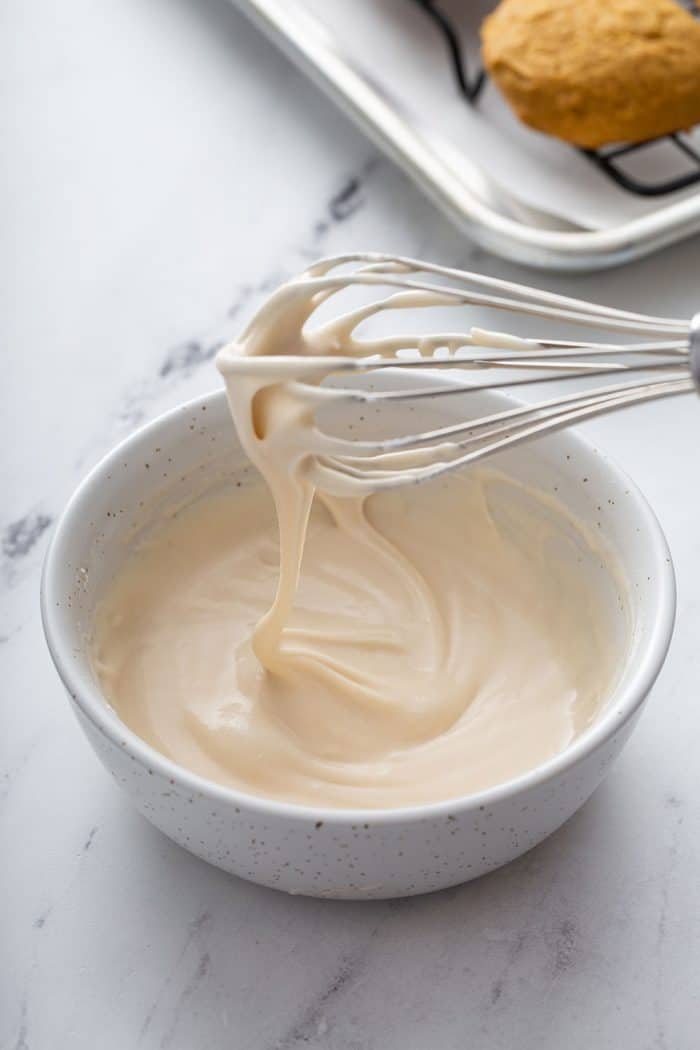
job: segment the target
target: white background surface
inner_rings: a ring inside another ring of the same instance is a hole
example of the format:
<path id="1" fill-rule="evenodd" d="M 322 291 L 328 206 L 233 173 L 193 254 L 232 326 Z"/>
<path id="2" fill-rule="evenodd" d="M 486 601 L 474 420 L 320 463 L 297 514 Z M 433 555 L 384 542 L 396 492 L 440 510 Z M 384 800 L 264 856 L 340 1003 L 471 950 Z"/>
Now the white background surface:
<path id="1" fill-rule="evenodd" d="M 216 342 L 234 330 L 270 286 L 318 255 L 356 247 L 394 250 L 528 280 L 534 276 L 476 251 L 223 0 L 72 0 L 7 0 L 0 10 L 2 393 L 0 820 L 0 1046 L 4 1050 L 124 1050 L 131 1047 L 371 1050 L 457 1049 L 690 1050 L 698 1046 L 699 1003 L 700 631 L 700 408 L 691 398 L 596 422 L 587 430 L 633 474 L 656 508 L 671 544 L 679 577 L 679 619 L 671 652 L 647 712 L 620 762 L 589 804 L 552 839 L 513 865 L 480 881 L 439 895 L 391 903 L 345 904 L 290 898 L 234 880 L 179 850 L 135 814 L 93 757 L 69 711 L 42 640 L 38 611 L 39 571 L 51 524 L 85 469 L 135 425 L 217 382 L 210 360 Z M 686 317 L 700 307 L 697 239 L 621 271 L 577 278 L 539 277 L 552 287 L 626 306 Z"/>

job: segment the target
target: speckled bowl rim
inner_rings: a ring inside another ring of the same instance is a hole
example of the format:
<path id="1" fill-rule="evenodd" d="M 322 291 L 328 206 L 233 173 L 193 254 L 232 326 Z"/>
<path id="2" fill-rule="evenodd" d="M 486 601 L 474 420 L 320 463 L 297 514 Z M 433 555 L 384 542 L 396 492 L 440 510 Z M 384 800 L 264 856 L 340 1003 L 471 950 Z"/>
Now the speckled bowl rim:
<path id="1" fill-rule="evenodd" d="M 55 611 L 57 558 L 72 518 L 96 482 L 108 473 L 132 451 L 178 416 L 201 410 L 201 406 L 226 397 L 223 390 L 212 390 L 165 412 L 129 435 L 98 462 L 77 487 L 56 524 L 43 564 L 40 595 L 42 624 L 50 654 L 62 682 L 82 713 L 102 735 L 149 770 L 156 771 L 191 793 L 263 815 L 308 822 L 407 824 L 480 809 L 540 786 L 585 759 L 619 731 L 645 701 L 665 661 L 673 633 L 676 608 L 676 576 L 665 534 L 652 508 L 638 486 L 613 460 L 573 429 L 563 432 L 571 442 L 598 456 L 602 465 L 635 502 L 633 518 L 645 531 L 650 551 L 650 560 L 658 580 L 658 599 L 646 648 L 627 684 L 613 692 L 602 715 L 563 751 L 524 774 L 477 793 L 426 804 L 391 808 L 343 808 L 312 806 L 274 800 L 226 787 L 192 772 L 165 757 L 120 721 L 117 730 L 105 717 L 106 699 L 96 687 L 86 688 L 74 673 L 69 643 L 63 637 L 58 615 Z M 517 406 L 518 399 L 498 391 L 499 396 Z"/>

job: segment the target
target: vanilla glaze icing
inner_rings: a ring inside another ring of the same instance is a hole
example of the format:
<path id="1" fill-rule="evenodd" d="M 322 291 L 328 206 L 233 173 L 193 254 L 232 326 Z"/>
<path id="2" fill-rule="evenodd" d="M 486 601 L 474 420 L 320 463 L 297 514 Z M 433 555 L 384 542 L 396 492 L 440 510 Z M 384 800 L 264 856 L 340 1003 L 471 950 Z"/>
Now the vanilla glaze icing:
<path id="1" fill-rule="evenodd" d="M 313 455 L 324 445 L 314 429 L 313 404 L 294 387 L 300 375 L 320 381 L 332 366 L 320 359 L 359 351 L 342 325 L 309 334 L 303 327 L 313 307 L 311 296 L 287 285 L 218 361 L 241 444 L 268 484 L 210 494 L 160 526 L 133 554 L 98 607 L 92 658 L 105 693 L 127 725 L 163 753 L 209 779 L 261 796 L 330 807 L 398 807 L 458 797 L 510 779 L 563 750 L 596 716 L 612 685 L 617 661 L 599 547 L 557 502 L 489 469 L 446 476 L 432 483 L 370 494 L 349 479 L 341 492 L 315 494 Z M 386 352 L 386 340 L 370 349 Z"/>

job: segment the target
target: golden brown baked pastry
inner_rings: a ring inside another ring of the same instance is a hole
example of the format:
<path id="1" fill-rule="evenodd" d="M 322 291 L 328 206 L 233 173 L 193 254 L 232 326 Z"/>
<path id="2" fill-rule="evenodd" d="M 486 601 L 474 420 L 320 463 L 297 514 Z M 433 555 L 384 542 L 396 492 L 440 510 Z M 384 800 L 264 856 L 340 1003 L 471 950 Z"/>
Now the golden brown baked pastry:
<path id="1" fill-rule="evenodd" d="M 578 145 L 593 148 L 612 142 L 638 142 L 700 123 L 700 22 L 673 0 L 503 0 L 482 25 L 482 50 L 485 66 L 520 119 L 532 127 Z"/>

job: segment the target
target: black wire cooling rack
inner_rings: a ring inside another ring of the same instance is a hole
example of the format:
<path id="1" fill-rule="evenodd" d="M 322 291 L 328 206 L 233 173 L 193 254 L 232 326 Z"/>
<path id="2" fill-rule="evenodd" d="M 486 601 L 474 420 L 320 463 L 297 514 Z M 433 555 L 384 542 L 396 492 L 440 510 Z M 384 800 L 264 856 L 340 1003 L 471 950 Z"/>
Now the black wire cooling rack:
<path id="1" fill-rule="evenodd" d="M 582 154 L 620 187 L 631 193 L 646 197 L 662 196 L 688 187 L 700 181 L 700 154 L 687 135 L 682 132 L 676 132 L 663 137 L 639 143 L 623 143 L 594 150 L 580 149 Z M 475 104 L 487 80 L 487 75 L 483 68 L 470 70 L 461 36 L 453 21 L 440 7 L 436 0 L 413 0 L 432 20 L 441 32 L 446 45 L 459 91 L 469 104 Z M 680 159 L 685 169 L 678 174 L 663 176 L 651 181 L 643 180 L 620 165 L 620 160 L 642 157 L 644 152 L 660 145 L 667 147 L 669 161 L 673 155 L 675 163 Z M 694 0 L 688 0 L 682 5 L 698 18 L 700 11 Z"/>

